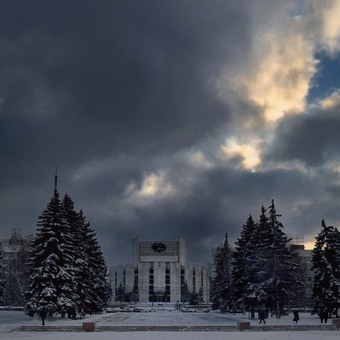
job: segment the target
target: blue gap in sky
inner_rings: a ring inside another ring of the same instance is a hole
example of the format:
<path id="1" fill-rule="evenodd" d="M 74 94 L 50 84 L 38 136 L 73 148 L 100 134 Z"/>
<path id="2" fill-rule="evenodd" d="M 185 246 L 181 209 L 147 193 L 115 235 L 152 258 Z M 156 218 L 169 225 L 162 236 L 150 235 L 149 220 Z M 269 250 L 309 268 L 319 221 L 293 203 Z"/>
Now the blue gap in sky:
<path id="1" fill-rule="evenodd" d="M 319 61 L 317 74 L 314 76 L 313 81 L 314 87 L 310 88 L 307 98 L 308 103 L 312 103 L 316 101 L 315 100 L 324 98 L 331 94 L 336 89 L 340 88 L 340 53 L 333 58 L 323 52 L 317 54 L 316 57 Z"/>

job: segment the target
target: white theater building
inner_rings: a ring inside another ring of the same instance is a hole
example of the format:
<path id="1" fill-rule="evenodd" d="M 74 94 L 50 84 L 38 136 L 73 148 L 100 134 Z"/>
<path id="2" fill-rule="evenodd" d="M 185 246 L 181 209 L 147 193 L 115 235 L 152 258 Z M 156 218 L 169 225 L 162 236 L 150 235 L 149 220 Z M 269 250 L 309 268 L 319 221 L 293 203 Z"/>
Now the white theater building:
<path id="1" fill-rule="evenodd" d="M 172 302 L 174 303 L 184 301 L 184 294 L 185 290 L 191 293 L 200 293 L 204 303 L 209 302 L 209 271 L 207 266 L 186 263 L 185 252 L 185 241 L 180 238 L 170 241 L 143 241 L 137 237 L 132 240 L 132 263 L 127 264 L 117 265 L 110 267 L 110 279 L 112 291 L 112 303 L 120 301 L 118 295 L 122 290 L 126 294 L 138 289 L 139 302 Z"/>

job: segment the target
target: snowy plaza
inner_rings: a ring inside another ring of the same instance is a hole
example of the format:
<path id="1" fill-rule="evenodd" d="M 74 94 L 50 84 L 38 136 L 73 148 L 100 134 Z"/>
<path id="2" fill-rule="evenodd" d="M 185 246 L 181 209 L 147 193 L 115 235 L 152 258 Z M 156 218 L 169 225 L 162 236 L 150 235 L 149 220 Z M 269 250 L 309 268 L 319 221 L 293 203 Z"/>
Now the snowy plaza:
<path id="1" fill-rule="evenodd" d="M 15 340 L 19 339 L 30 340 L 49 339 L 47 340 L 68 339 L 73 340 L 88 339 L 105 340 L 109 339 L 126 340 L 132 340 L 136 339 L 143 340 L 170 340 L 184 339 L 189 340 L 193 339 L 198 340 L 209 339 L 213 340 L 222 339 L 242 339 L 262 340 L 266 339 L 289 340 L 335 339 L 339 337 L 339 332 L 336 328 L 332 329 L 332 320 L 329 320 L 327 325 L 321 325 L 318 317 L 309 313 L 300 313 L 300 319 L 297 326 L 292 321 L 292 314 L 281 318 L 269 317 L 265 326 L 259 325 L 257 319 L 250 320 L 248 314 L 224 314 L 212 312 L 208 313 L 198 312 L 182 312 L 166 308 L 155 311 L 105 313 L 86 317 L 82 319 L 71 320 L 58 317 L 47 319 L 45 328 L 58 326 L 59 331 L 41 331 L 41 320 L 36 317 L 32 319 L 26 316 L 23 312 L 13 311 L 0 311 L 0 338 Z M 84 322 L 95 322 L 98 330 L 93 333 L 79 330 Z M 249 321 L 252 326 L 252 330 L 241 331 L 236 327 L 238 322 Z M 169 330 L 159 331 L 150 331 L 155 326 L 167 326 Z M 172 331 L 170 327 L 184 326 L 187 331 Z M 211 327 L 210 331 L 195 331 L 198 326 Z M 99 331 L 100 327 L 104 328 L 116 327 L 117 331 Z M 230 331 L 220 330 L 222 326 L 231 326 Z M 27 326 L 31 331 L 21 331 L 23 326 Z M 143 331 L 137 330 L 140 326 L 145 327 Z M 302 326 L 306 326 L 304 330 L 300 330 Z M 279 325 L 281 330 L 275 330 Z M 194 331 L 189 331 L 191 326 Z M 37 327 L 35 331 L 33 326 Z"/>

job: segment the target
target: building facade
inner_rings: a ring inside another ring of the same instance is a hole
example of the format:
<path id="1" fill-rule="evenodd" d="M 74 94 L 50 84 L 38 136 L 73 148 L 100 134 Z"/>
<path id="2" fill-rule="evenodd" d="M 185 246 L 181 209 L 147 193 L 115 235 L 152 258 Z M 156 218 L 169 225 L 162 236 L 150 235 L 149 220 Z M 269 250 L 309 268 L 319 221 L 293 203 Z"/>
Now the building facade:
<path id="1" fill-rule="evenodd" d="M 208 267 L 203 265 L 187 264 L 185 256 L 185 243 L 183 239 L 167 241 L 144 241 L 136 237 L 132 242 L 132 263 L 119 265 L 110 267 L 110 280 L 112 291 L 112 303 L 128 300 L 132 296 L 138 294 L 138 301 L 143 302 L 184 302 L 186 293 L 198 293 L 201 297 L 203 303 L 209 302 L 209 272 Z"/>

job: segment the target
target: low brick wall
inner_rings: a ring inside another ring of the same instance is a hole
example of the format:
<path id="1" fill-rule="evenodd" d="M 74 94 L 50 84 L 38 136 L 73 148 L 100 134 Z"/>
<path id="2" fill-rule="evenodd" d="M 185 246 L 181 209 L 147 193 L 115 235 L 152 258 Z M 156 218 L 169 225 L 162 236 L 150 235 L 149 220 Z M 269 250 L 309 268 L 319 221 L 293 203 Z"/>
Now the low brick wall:
<path id="1" fill-rule="evenodd" d="M 82 329 L 86 332 L 94 332 L 96 328 L 96 326 L 95 322 L 83 322 L 82 327 Z"/>
<path id="2" fill-rule="evenodd" d="M 237 324 L 237 326 L 240 331 L 249 330 L 250 330 L 250 322 L 243 321 L 239 321 Z"/>

